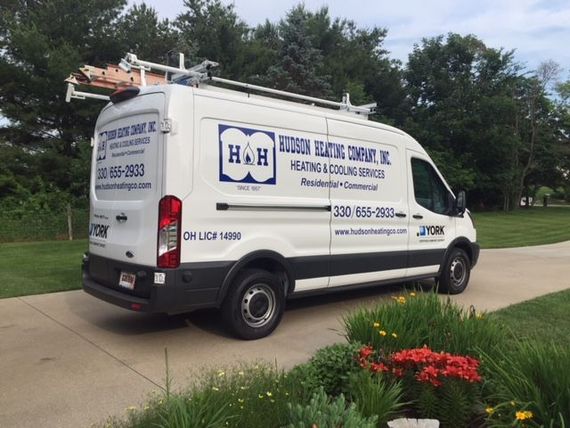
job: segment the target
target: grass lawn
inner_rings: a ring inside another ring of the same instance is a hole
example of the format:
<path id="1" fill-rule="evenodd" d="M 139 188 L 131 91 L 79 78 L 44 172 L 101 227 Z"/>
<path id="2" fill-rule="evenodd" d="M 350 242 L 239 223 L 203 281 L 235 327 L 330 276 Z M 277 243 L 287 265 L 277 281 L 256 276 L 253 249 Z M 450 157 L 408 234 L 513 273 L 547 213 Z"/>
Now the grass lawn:
<path id="1" fill-rule="evenodd" d="M 570 296 L 570 289 L 564 291 L 551 294 L 518 304 L 493 312 L 490 316 L 496 319 L 509 327 L 518 337 L 522 337 L 545 343 L 555 343 L 562 347 L 570 348 Z"/>
<path id="2" fill-rule="evenodd" d="M 9 243 L 0 245 L 0 298 L 76 289 L 81 287 L 81 265 L 82 255 L 87 249 L 87 240 L 79 240 L 75 241 L 50 241 L 30 243 Z"/>
<path id="3" fill-rule="evenodd" d="M 570 240 L 570 207 L 552 207 L 546 208 L 534 207 L 529 209 L 520 209 L 512 213 L 492 212 L 474 213 L 477 230 L 477 239 L 483 248 L 501 248 L 527 246 L 554 243 Z"/>

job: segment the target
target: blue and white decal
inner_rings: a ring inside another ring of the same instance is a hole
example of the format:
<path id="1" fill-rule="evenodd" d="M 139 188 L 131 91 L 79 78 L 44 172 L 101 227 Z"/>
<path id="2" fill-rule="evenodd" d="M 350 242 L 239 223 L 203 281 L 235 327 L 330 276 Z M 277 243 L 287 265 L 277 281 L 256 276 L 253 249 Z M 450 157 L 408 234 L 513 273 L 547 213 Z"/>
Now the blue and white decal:
<path id="1" fill-rule="evenodd" d="M 107 131 L 106 131 L 99 133 L 99 135 L 97 147 L 97 162 L 99 162 L 106 159 L 107 141 Z"/>
<path id="2" fill-rule="evenodd" d="M 276 185 L 276 163 L 275 132 L 218 124 L 219 138 L 219 180 L 223 182 L 263 184 Z"/>

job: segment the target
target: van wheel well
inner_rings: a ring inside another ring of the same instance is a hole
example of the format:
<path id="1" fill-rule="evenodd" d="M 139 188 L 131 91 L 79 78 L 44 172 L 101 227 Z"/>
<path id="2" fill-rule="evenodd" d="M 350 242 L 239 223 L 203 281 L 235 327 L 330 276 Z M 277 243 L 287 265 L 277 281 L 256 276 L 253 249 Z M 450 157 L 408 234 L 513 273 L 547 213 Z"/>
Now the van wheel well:
<path id="1" fill-rule="evenodd" d="M 462 241 L 455 243 L 455 248 L 458 248 L 464 251 L 467 255 L 469 259 L 470 264 L 472 265 L 473 263 L 473 255 L 471 246 L 464 242 L 460 242 Z"/>
<path id="2" fill-rule="evenodd" d="M 280 283 L 282 284 L 285 295 L 286 297 L 292 290 L 292 286 L 293 284 L 284 266 L 277 261 L 273 259 L 267 258 L 259 258 L 251 261 L 241 267 L 240 272 L 244 270 L 251 269 L 258 269 L 266 271 L 277 277 Z"/>

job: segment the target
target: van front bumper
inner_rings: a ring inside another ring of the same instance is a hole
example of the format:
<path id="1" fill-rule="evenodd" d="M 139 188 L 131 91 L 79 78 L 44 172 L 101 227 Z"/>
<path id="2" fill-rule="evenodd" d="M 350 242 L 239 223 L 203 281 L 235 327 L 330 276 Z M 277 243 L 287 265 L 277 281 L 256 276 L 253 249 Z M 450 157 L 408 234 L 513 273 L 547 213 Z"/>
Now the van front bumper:
<path id="1" fill-rule="evenodd" d="M 218 306 L 217 297 L 223 281 L 231 265 L 222 263 L 213 267 L 211 263 L 205 264 L 194 264 L 184 265 L 177 269 L 158 269 L 140 265 L 122 262 L 94 255 L 84 257 L 82 273 L 83 290 L 88 293 L 102 300 L 124 308 L 141 312 L 174 314 Z M 118 286 L 121 271 L 136 274 L 135 286 L 134 291 Z M 155 272 L 164 273 L 166 277 L 163 285 L 154 283 Z"/>

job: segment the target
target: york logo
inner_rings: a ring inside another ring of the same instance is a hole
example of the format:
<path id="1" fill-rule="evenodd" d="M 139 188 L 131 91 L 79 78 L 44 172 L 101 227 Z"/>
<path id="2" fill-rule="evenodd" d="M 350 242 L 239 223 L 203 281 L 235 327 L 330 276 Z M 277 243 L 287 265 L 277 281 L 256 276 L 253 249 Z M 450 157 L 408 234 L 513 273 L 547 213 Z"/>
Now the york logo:
<path id="1" fill-rule="evenodd" d="M 218 128 L 220 153 L 219 166 L 219 181 L 228 182 L 266 184 L 276 184 L 275 143 L 275 133 L 269 131 L 238 127 L 220 124 Z"/>
<path id="2" fill-rule="evenodd" d="M 422 237 L 435 236 L 440 236 L 445 234 L 444 230 L 445 226 L 419 226 L 419 231 L 418 236 Z"/>
<path id="3" fill-rule="evenodd" d="M 97 147 L 97 162 L 101 161 L 105 159 L 106 159 L 107 139 L 107 132 L 105 131 L 100 133 L 99 134 L 99 135 Z"/>
<path id="4" fill-rule="evenodd" d="M 107 239 L 108 232 L 110 225 L 106 225 L 94 223 L 90 224 L 89 232 L 89 236 L 92 237 L 104 239 Z"/>

